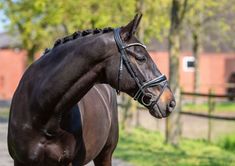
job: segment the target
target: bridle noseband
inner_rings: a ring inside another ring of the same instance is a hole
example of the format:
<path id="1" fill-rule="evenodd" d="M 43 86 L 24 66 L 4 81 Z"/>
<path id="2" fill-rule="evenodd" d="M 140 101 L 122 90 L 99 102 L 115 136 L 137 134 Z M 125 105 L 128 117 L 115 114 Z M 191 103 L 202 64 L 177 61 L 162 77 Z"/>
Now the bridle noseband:
<path id="1" fill-rule="evenodd" d="M 165 75 L 161 75 L 149 81 L 145 82 L 140 81 L 133 67 L 132 66 L 130 61 L 128 57 L 125 49 L 134 46 L 140 46 L 146 49 L 146 46 L 140 43 L 132 43 L 127 45 L 123 43 L 121 38 L 120 35 L 120 28 L 116 28 L 115 30 L 114 28 L 114 38 L 117 45 L 118 49 L 120 53 L 120 65 L 118 75 L 118 83 L 117 92 L 119 95 L 120 91 L 120 81 L 122 77 L 123 64 L 125 65 L 130 75 L 132 76 L 136 83 L 139 88 L 135 95 L 134 96 L 134 100 L 139 100 L 141 96 L 142 97 L 141 100 L 142 104 L 143 104 L 146 106 L 152 106 L 157 103 L 159 99 L 167 85 L 167 80 Z M 156 86 L 161 86 L 162 88 L 160 92 L 160 93 L 156 99 L 153 99 L 153 95 L 144 91 L 145 88 L 155 87 Z M 144 100 L 146 96 L 147 97 L 151 99 L 149 101 L 147 104 Z"/>

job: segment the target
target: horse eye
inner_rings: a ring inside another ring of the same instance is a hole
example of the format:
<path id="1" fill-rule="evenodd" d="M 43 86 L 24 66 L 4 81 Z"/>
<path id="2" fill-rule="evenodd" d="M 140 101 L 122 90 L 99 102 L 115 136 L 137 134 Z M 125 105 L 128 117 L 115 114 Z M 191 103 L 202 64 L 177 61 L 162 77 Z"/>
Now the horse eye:
<path id="1" fill-rule="evenodd" d="M 144 62 L 148 59 L 144 56 L 136 56 L 135 59 L 141 62 Z"/>

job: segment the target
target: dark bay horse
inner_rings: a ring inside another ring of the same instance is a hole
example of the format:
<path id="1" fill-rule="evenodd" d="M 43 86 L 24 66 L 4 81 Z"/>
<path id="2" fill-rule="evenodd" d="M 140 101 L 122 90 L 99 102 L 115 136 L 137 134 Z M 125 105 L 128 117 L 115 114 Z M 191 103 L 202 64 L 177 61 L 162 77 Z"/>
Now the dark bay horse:
<path id="1" fill-rule="evenodd" d="M 22 78 L 17 88 L 13 97 L 10 112 L 8 135 L 8 146 L 9 152 L 14 161 L 14 166 L 79 166 L 93 160 L 96 166 L 110 166 L 112 154 L 116 146 L 118 138 L 118 126 L 116 96 L 113 88 L 119 91 L 125 92 L 149 109 L 150 113 L 157 118 L 162 118 L 168 116 L 173 110 L 175 106 L 175 101 L 165 76 L 161 74 L 147 52 L 144 45 L 139 42 L 134 35 L 139 23 L 141 19 L 141 15 L 138 15 L 127 25 L 123 27 L 114 29 L 111 28 L 88 30 L 81 32 L 76 32 L 72 35 L 56 41 L 54 47 L 50 50 L 45 51 L 44 55 L 27 69 Z"/>

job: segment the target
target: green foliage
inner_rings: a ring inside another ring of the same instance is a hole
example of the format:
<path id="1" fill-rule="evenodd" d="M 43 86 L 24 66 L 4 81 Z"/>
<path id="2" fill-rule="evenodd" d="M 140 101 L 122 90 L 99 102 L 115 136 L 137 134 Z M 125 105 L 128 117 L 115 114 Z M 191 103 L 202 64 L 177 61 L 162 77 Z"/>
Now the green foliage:
<path id="1" fill-rule="evenodd" d="M 232 28 L 235 22 L 233 20 L 229 19 L 235 11 L 235 6 L 230 4 L 235 2 L 234 0 L 206 0 L 208 1 L 200 0 L 190 0 L 188 2 L 186 16 L 184 21 L 185 23 L 185 28 L 184 32 L 188 35 L 188 31 L 186 29 L 188 29 L 192 35 L 197 35 L 200 39 L 199 44 L 201 45 L 205 44 L 210 45 L 215 47 L 224 42 L 228 43 L 228 47 L 235 48 L 235 45 L 232 45 L 233 38 L 229 37 L 228 33 L 233 33 L 233 32 Z M 208 35 L 208 31 L 210 35 L 218 36 L 216 37 L 219 38 L 224 38 L 221 40 L 215 40 L 211 41 L 210 37 L 208 42 L 206 35 Z M 218 51 L 220 50 L 216 50 L 214 51 Z"/>
<path id="2" fill-rule="evenodd" d="M 151 39 L 155 38 L 161 41 L 163 39 L 168 36 L 169 29 L 170 25 L 169 12 L 171 4 L 171 0 L 144 0 L 143 6 L 142 7 L 142 11 L 141 11 L 144 15 L 142 20 L 140 26 L 144 32 L 144 36 L 143 40 L 148 43 Z"/>
<path id="3" fill-rule="evenodd" d="M 23 48 L 27 50 L 29 54 L 34 54 L 39 50 L 46 47 L 50 47 L 55 39 L 78 30 L 107 27 L 108 26 L 115 27 L 127 24 L 133 17 L 138 10 L 136 7 L 140 0 L 131 0 L 127 1 L 121 0 L 112 1 L 106 0 L 88 0 L 84 1 L 80 0 L 53 1 L 49 0 L 0 0 L 0 9 L 2 9 L 7 17 L 11 21 L 8 28 L 12 31 L 18 31 L 21 37 Z M 167 12 L 170 0 L 144 0 L 142 4 L 146 7 L 141 11 L 144 15 L 141 25 L 144 29 L 144 40 L 147 41 L 154 37 L 159 39 L 165 35 L 169 26 L 168 12 Z"/>
<path id="4" fill-rule="evenodd" d="M 128 134 L 120 130 L 120 136 L 119 143 L 115 152 L 115 157 L 124 159 L 132 163 L 137 166 L 147 166 L 145 165 L 154 166 L 176 165 L 185 166 L 190 166 L 192 165 L 197 166 L 205 165 L 210 166 L 227 166 L 231 166 L 235 164 L 235 154 L 220 147 L 206 142 L 201 140 L 191 140 L 183 139 L 179 145 L 179 147 L 175 147 L 164 143 L 164 138 L 157 132 L 153 132 L 142 129 L 135 129 L 130 133 Z"/>
<path id="5" fill-rule="evenodd" d="M 186 111 L 203 112 L 207 112 L 208 110 L 208 103 L 196 103 L 198 104 L 191 103 L 187 103 L 182 106 L 182 110 Z M 229 102 L 223 102 L 221 103 L 216 103 L 215 108 L 215 112 L 235 112 L 235 103 Z"/>
<path id="6" fill-rule="evenodd" d="M 218 145 L 226 150 L 228 150 L 234 153 L 235 153 L 235 136 L 234 134 L 232 135 L 225 136 L 219 139 L 219 141 L 217 141 L 217 143 Z"/>

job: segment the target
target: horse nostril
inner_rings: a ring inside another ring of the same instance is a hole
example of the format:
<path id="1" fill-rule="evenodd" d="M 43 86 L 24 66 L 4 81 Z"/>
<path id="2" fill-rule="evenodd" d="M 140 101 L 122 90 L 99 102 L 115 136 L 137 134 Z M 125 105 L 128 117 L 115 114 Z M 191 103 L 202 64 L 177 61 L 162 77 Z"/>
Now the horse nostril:
<path id="1" fill-rule="evenodd" d="M 173 100 L 171 101 L 169 106 L 171 107 L 175 107 L 176 106 L 176 102 Z"/>
<path id="2" fill-rule="evenodd" d="M 168 107 L 170 112 L 172 112 L 175 106 L 176 106 L 176 102 L 173 100 L 169 103 Z"/>

